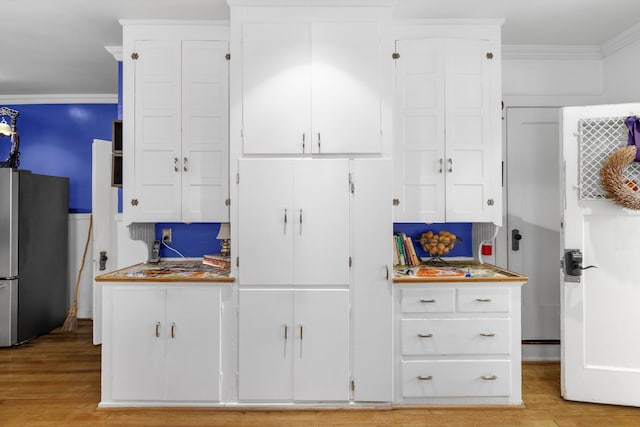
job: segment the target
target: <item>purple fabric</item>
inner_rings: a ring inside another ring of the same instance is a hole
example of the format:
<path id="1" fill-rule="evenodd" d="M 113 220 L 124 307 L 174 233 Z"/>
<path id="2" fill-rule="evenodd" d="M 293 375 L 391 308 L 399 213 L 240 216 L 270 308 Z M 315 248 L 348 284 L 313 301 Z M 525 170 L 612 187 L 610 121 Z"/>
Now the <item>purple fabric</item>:
<path id="1" fill-rule="evenodd" d="M 630 116 L 625 119 L 625 123 L 629 131 L 628 138 L 628 146 L 632 145 L 636 146 L 636 151 L 635 162 L 640 162 L 640 151 L 638 148 L 638 144 L 640 144 L 640 125 L 639 121 L 640 119 L 636 116 Z"/>

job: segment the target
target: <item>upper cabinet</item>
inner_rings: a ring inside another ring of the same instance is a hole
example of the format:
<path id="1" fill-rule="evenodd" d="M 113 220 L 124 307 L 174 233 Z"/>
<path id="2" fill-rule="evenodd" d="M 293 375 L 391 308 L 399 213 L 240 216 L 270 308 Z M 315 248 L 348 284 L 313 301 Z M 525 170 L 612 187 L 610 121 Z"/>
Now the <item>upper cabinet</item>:
<path id="1" fill-rule="evenodd" d="M 399 222 L 492 222 L 501 225 L 501 127 L 500 88 L 495 78 L 500 72 L 499 52 L 490 40 L 475 38 L 426 38 L 396 41 L 396 83 L 394 161 L 395 206 L 394 221 Z"/>
<path id="2" fill-rule="evenodd" d="M 381 124 L 382 96 L 382 66 L 385 59 L 382 40 L 382 23 L 376 16 L 365 18 L 346 12 L 347 17 L 341 15 L 335 7 L 330 15 L 322 8 L 290 8 L 279 8 L 280 14 L 277 19 L 256 15 L 242 24 L 242 153 L 247 154 L 303 154 L 380 153 L 382 149 Z"/>
<path id="3" fill-rule="evenodd" d="M 228 41 L 215 34 L 211 26 L 158 25 L 125 25 L 124 40 L 124 85 L 123 89 L 125 162 L 123 181 L 124 194 L 123 211 L 126 223 L 167 221 L 178 222 L 205 222 L 228 221 L 228 86 Z"/>

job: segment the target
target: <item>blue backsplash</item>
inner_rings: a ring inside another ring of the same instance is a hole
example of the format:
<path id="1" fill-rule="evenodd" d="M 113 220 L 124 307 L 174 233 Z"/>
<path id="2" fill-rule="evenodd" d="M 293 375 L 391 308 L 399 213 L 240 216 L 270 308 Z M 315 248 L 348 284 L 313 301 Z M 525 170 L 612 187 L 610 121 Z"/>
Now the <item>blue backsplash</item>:
<path id="1" fill-rule="evenodd" d="M 185 257 L 200 257 L 205 254 L 215 254 L 220 252 L 221 246 L 221 241 L 216 238 L 220 227 L 220 223 L 193 223 L 189 224 L 181 223 L 155 223 L 155 235 L 157 240 L 161 240 L 162 228 L 172 228 L 172 242 L 167 244 L 179 252 Z M 175 258 L 181 256 L 162 245 L 161 247 L 160 256 L 164 258 Z"/>
<path id="2" fill-rule="evenodd" d="M 451 252 L 446 257 L 473 257 L 472 240 L 472 223 L 433 223 L 429 224 L 425 223 L 394 223 L 393 230 L 394 233 L 403 232 L 408 236 L 412 238 L 418 257 L 430 258 L 431 256 L 422 249 L 421 245 L 416 244 L 419 240 L 420 235 L 425 232 L 430 231 L 436 233 L 440 231 L 445 230 L 455 234 L 460 241 L 455 246 Z"/>

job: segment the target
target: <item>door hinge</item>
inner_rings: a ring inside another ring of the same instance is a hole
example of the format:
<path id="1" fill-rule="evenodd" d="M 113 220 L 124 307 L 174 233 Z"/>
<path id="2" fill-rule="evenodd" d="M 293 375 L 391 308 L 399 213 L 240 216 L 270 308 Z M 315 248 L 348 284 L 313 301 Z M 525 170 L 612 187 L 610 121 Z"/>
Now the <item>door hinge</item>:
<path id="1" fill-rule="evenodd" d="M 225 204 L 226 206 L 230 206 L 231 205 L 231 201 L 230 198 L 226 198 L 228 199 L 225 199 Z"/>
<path id="2" fill-rule="evenodd" d="M 131 55 L 131 59 L 133 60 L 137 60 L 139 58 L 139 54 L 137 52 L 133 52 Z"/>
<path id="3" fill-rule="evenodd" d="M 236 184 L 239 184 L 240 181 L 239 174 L 238 172 L 236 175 Z"/>
<path id="4" fill-rule="evenodd" d="M 225 58 L 226 60 L 230 60 L 231 59 L 231 55 L 232 54 L 229 53 L 225 54 Z"/>
<path id="5" fill-rule="evenodd" d="M 239 256 L 237 256 L 236 259 L 236 267 L 239 267 Z"/>
<path id="6" fill-rule="evenodd" d="M 353 261 L 351 255 L 349 258 L 349 267 L 353 267 L 352 266 Z"/>
<path id="7" fill-rule="evenodd" d="M 400 58 L 400 54 L 396 52 L 395 51 L 392 55 L 393 60 L 394 59 L 398 59 Z"/>
<path id="8" fill-rule="evenodd" d="M 486 58 L 490 60 L 493 59 L 494 55 L 492 52 L 487 52 L 486 54 Z"/>
<path id="9" fill-rule="evenodd" d="M 401 201 L 397 198 L 394 198 L 392 204 L 393 202 L 393 206 L 399 206 L 400 202 Z"/>

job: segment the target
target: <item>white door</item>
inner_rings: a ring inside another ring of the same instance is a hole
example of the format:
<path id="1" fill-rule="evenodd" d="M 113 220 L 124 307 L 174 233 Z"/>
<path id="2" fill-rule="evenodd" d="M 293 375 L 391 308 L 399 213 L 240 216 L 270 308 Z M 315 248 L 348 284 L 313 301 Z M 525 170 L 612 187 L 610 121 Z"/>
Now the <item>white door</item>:
<path id="1" fill-rule="evenodd" d="M 309 290 L 295 291 L 294 362 L 294 399 L 300 401 L 349 401 L 349 291 L 345 289 L 328 289 L 326 290 Z"/>
<path id="2" fill-rule="evenodd" d="M 182 157 L 181 161 L 182 177 L 182 222 L 228 222 L 228 208 L 225 203 L 228 195 L 228 62 L 225 58 L 229 43 L 220 41 L 183 41 L 182 46 Z"/>
<path id="3" fill-rule="evenodd" d="M 558 253 L 548 248 L 557 248 L 560 243 L 560 225 L 561 209 L 559 199 L 559 171 L 556 167 L 560 145 L 559 124 L 559 109 L 554 107 L 520 108 L 507 108 L 506 118 L 507 124 L 507 159 L 506 163 L 508 216 L 507 221 L 508 269 L 526 275 L 529 279 L 522 291 L 522 340 L 560 340 L 560 278 L 557 273 Z M 556 359 L 560 357 L 559 345 L 523 345 L 523 359 Z"/>
<path id="4" fill-rule="evenodd" d="M 239 219 L 238 224 L 239 242 L 239 282 L 243 285 L 293 285 L 293 223 L 296 219 L 293 207 L 294 170 L 293 161 L 280 159 L 241 159 L 239 163 Z"/>
<path id="5" fill-rule="evenodd" d="M 292 216 L 293 224 L 293 264 L 281 264 L 280 268 L 294 268 L 294 284 L 299 285 L 348 285 L 349 281 L 349 170 L 348 159 L 309 160 L 294 160 L 294 211 Z"/>
<path id="6" fill-rule="evenodd" d="M 247 154 L 281 154 L 310 153 L 311 106 L 311 69 L 310 28 L 309 24 L 288 23 L 248 23 L 243 25 L 242 43 L 243 127 L 243 152 Z"/>
<path id="7" fill-rule="evenodd" d="M 377 153 L 381 151 L 381 62 L 379 25 L 375 23 L 342 22 L 344 23 L 313 23 L 312 28 L 312 72 L 312 153 Z"/>
<path id="8" fill-rule="evenodd" d="M 220 396 L 220 288 L 202 287 L 204 288 L 167 288 L 167 323 L 164 333 L 167 344 L 167 383 L 166 400 L 201 401 L 218 401 Z"/>
<path id="9" fill-rule="evenodd" d="M 583 179 L 579 179 L 579 142 L 593 141 L 596 147 L 616 132 L 606 131 L 593 138 L 577 137 L 579 121 L 583 119 L 617 117 L 620 146 L 626 145 L 626 129 L 623 124 L 624 117 L 640 114 L 640 104 L 562 108 L 562 183 L 564 233 L 562 237 L 562 250 L 579 249 L 583 253 L 582 267 L 593 265 L 598 267 L 583 271 L 579 282 L 575 276 L 565 276 L 562 291 L 562 396 L 571 400 L 640 406 L 640 342 L 637 338 L 640 321 L 640 288 L 634 267 L 640 258 L 640 212 L 621 208 L 608 199 L 594 199 L 586 191 L 587 175 L 598 177 L 599 166 L 594 170 L 583 166 Z"/>
<path id="10" fill-rule="evenodd" d="M 129 219 L 138 222 L 173 221 L 181 220 L 181 172 L 182 168 L 181 143 L 181 41 L 136 41 L 135 48 L 139 58 L 133 61 L 135 68 L 134 110 L 135 114 L 135 137 L 134 168 L 131 172 L 134 176 L 133 200 L 122 201 L 131 213 Z"/>
<path id="11" fill-rule="evenodd" d="M 116 288 L 113 291 L 113 306 L 111 331 L 118 331 L 112 335 L 112 396 L 114 400 L 164 400 L 166 384 L 165 367 L 165 356 L 167 325 L 165 321 L 166 309 L 166 293 L 164 289 Z"/>
<path id="12" fill-rule="evenodd" d="M 269 290 L 241 289 L 239 307 L 239 400 L 291 400 L 293 396 L 293 367 L 292 352 L 295 332 L 293 326 L 294 290 Z"/>

